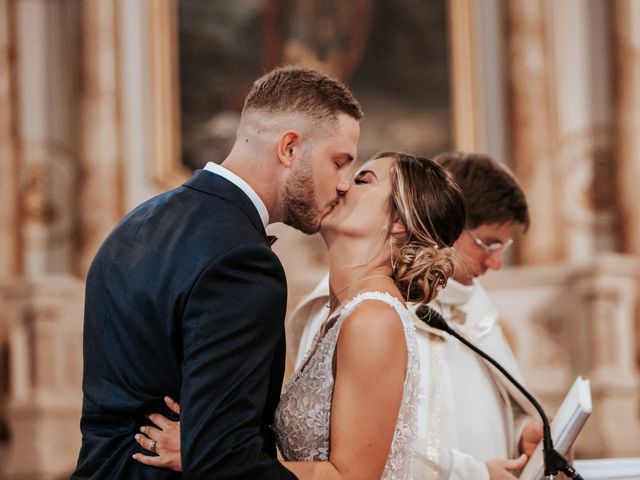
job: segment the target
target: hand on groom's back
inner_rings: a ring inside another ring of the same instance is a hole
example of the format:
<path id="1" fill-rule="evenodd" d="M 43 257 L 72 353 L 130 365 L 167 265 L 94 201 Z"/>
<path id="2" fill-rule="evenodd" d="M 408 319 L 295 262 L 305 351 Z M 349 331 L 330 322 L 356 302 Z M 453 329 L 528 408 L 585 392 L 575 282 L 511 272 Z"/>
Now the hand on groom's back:
<path id="1" fill-rule="evenodd" d="M 151 452 L 152 455 L 137 453 L 133 455 L 133 459 L 143 464 L 173 470 L 178 472 L 182 471 L 180 448 L 180 422 L 171 420 L 160 414 L 154 413 L 146 417 L 152 422 L 151 426 L 142 426 L 139 433 L 135 435 L 135 439 L 146 451 Z M 165 397 L 165 402 L 170 410 L 179 415 L 180 413 L 180 405 L 169 397 Z"/>

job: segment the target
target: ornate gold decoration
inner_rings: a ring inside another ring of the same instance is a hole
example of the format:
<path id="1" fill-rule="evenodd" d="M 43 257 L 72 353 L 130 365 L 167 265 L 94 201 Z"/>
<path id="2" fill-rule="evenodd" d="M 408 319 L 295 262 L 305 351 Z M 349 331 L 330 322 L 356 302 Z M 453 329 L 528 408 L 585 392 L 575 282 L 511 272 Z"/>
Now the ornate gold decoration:
<path id="1" fill-rule="evenodd" d="M 478 151 L 483 151 L 487 148 L 483 143 L 484 136 L 482 116 L 482 105 L 476 54 L 477 49 L 475 0 L 449 0 L 450 73 L 454 144 L 455 150 Z"/>
<path id="2" fill-rule="evenodd" d="M 149 68 L 149 96 L 151 105 L 150 126 L 150 154 L 153 179 L 165 188 L 172 188 L 184 182 L 190 176 L 190 172 L 181 162 L 181 154 L 178 75 L 177 4 L 176 0 L 159 1 L 155 0 L 147 0 L 146 5 L 148 14 Z"/>

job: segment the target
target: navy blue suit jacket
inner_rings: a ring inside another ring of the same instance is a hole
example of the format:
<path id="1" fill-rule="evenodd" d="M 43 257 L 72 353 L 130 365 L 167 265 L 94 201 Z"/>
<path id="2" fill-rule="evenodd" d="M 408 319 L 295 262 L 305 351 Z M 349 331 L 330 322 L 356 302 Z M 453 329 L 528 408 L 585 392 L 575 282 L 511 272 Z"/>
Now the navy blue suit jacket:
<path id="1" fill-rule="evenodd" d="M 88 273 L 85 298 L 82 446 L 73 479 L 157 479 L 182 478 L 181 474 L 139 464 L 130 455 L 143 449 L 133 439 L 140 426 L 148 423 L 143 415 L 153 412 L 169 413 L 163 402 L 163 395 L 172 396 L 181 402 L 181 434 L 183 477 L 197 479 L 296 479 L 276 459 L 274 436 L 270 428 L 280 393 L 284 368 L 285 343 L 283 324 L 286 306 L 286 279 L 278 257 L 271 250 L 257 210 L 245 194 L 228 180 L 206 171 L 197 171 L 185 185 L 145 202 L 125 217 L 100 247 Z"/>

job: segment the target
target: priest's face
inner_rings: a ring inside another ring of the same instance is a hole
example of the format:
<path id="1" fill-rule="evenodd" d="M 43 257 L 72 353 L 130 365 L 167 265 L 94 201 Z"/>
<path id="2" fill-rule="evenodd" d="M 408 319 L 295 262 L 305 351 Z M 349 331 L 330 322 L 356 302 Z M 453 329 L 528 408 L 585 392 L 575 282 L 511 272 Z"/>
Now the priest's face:
<path id="1" fill-rule="evenodd" d="M 473 279 L 484 275 L 489 269 L 498 270 L 502 267 L 504 251 L 511 245 L 513 236 L 517 229 L 521 229 L 520 225 L 513 222 L 482 224 L 473 229 L 465 230 L 455 243 L 456 259 L 456 267 L 453 279 L 467 286 L 473 283 Z"/>

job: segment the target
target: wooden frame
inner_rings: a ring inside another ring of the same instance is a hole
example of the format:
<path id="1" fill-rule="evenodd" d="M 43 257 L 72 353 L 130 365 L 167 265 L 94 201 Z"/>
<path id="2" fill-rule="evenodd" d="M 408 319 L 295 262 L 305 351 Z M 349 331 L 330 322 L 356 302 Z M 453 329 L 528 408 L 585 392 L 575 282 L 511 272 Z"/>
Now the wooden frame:
<path id="1" fill-rule="evenodd" d="M 149 63 L 150 139 L 149 144 L 152 179 L 165 188 L 172 188 L 182 183 L 192 174 L 181 162 L 179 77 L 178 76 L 178 31 L 177 4 L 176 0 L 146 0 L 148 24 Z"/>
<path id="2" fill-rule="evenodd" d="M 0 108 L 0 181 L 0 198 L 2 202 L 0 209 L 0 277 L 8 278 L 19 275 L 22 269 L 22 245 L 19 237 L 21 216 L 18 187 L 19 183 L 18 164 L 19 160 L 18 125 L 18 101 L 16 37 L 15 25 L 16 19 L 16 5 L 9 0 L 0 0 L 0 100 L 2 104 Z"/>
<path id="3" fill-rule="evenodd" d="M 476 0 L 449 0 L 449 26 L 451 99 L 454 147 L 456 150 L 475 151 L 484 151 L 486 146 L 483 117 L 482 88 L 474 45 L 477 50 L 477 25 Z"/>
<path id="4" fill-rule="evenodd" d="M 180 105 L 178 71 L 178 27 L 177 0 L 146 0 L 149 49 L 150 146 L 151 168 L 154 181 L 166 188 L 175 187 L 190 177 L 190 171 L 180 162 L 181 154 Z M 483 149 L 484 143 L 482 89 L 475 50 L 477 15 L 474 0 L 449 0 L 449 25 L 451 98 L 454 148 L 474 151 Z"/>

